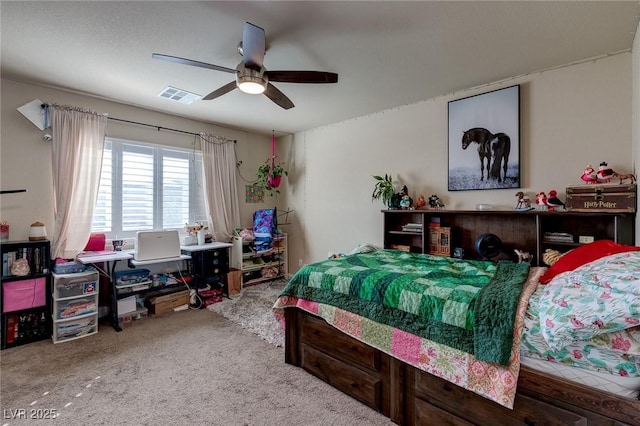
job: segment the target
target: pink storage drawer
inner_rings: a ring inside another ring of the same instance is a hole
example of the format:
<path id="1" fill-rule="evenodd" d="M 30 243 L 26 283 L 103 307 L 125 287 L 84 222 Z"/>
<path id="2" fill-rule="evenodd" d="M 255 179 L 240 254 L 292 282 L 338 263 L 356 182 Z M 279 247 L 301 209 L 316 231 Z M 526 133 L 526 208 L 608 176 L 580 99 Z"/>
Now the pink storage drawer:
<path id="1" fill-rule="evenodd" d="M 43 306 L 46 306 L 46 278 L 42 278 L 28 279 L 3 283 L 3 312 L 9 312 Z"/>

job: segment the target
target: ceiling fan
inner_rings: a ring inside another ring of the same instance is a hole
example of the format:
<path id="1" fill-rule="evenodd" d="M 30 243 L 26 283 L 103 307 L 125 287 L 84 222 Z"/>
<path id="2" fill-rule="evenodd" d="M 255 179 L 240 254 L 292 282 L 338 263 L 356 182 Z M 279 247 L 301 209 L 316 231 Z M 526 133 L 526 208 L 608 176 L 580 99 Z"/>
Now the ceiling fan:
<path id="1" fill-rule="evenodd" d="M 246 21 L 244 28 L 242 40 L 238 46 L 238 52 L 244 57 L 235 69 L 157 53 L 152 53 L 152 58 L 219 71 L 236 74 L 236 80 L 229 83 L 213 91 L 204 97 L 203 100 L 211 100 L 221 96 L 237 88 L 246 93 L 255 94 L 264 94 L 275 103 L 286 110 L 294 107 L 293 102 L 270 82 L 303 83 L 321 84 L 326 83 L 337 83 L 339 74 L 319 71 L 269 71 L 264 67 L 263 62 L 266 49 L 265 30 Z"/>

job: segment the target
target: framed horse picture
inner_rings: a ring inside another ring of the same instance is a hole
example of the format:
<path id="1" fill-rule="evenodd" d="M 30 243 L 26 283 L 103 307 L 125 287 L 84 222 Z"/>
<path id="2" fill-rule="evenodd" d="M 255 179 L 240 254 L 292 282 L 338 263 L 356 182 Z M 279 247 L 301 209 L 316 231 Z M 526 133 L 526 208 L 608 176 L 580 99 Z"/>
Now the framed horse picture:
<path id="1" fill-rule="evenodd" d="M 520 86 L 516 85 L 486 93 L 448 102 L 448 191 L 491 189 L 521 188 L 520 165 Z"/>

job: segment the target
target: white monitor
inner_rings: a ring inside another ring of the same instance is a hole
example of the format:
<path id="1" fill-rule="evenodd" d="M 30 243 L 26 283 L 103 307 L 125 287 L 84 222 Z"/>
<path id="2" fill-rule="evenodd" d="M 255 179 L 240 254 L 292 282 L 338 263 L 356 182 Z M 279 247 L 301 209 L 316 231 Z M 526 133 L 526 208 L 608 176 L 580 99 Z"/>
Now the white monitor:
<path id="1" fill-rule="evenodd" d="M 180 243 L 178 231 L 138 231 L 134 251 L 134 260 L 141 261 L 178 258 L 181 254 Z"/>

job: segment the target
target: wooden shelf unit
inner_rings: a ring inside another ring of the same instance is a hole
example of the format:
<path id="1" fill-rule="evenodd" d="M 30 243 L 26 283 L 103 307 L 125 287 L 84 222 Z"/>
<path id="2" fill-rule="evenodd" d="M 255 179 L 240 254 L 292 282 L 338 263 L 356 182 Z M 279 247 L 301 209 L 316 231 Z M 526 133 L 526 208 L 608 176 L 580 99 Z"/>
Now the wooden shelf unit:
<path id="1" fill-rule="evenodd" d="M 609 239 L 622 244 L 635 245 L 635 213 L 599 213 L 558 211 L 554 212 L 533 210 L 528 212 L 508 211 L 442 210 L 383 210 L 384 220 L 384 235 L 383 240 L 384 248 L 394 248 L 399 245 L 410 246 L 410 252 L 429 253 L 429 225 L 433 218 L 439 218 L 441 227 L 451 228 L 451 252 L 456 248 L 464 249 L 464 257 L 472 259 L 480 258 L 475 249 L 476 238 L 485 233 L 493 233 L 501 239 L 505 250 L 519 249 L 530 253 L 533 257 L 533 265 L 542 265 L 542 255 L 548 247 L 564 252 L 580 245 L 578 236 L 592 236 L 594 240 Z M 544 241 L 544 232 L 564 232 L 574 235 L 573 243 Z M 408 223 L 423 223 L 421 232 L 403 232 L 402 228 Z"/>

